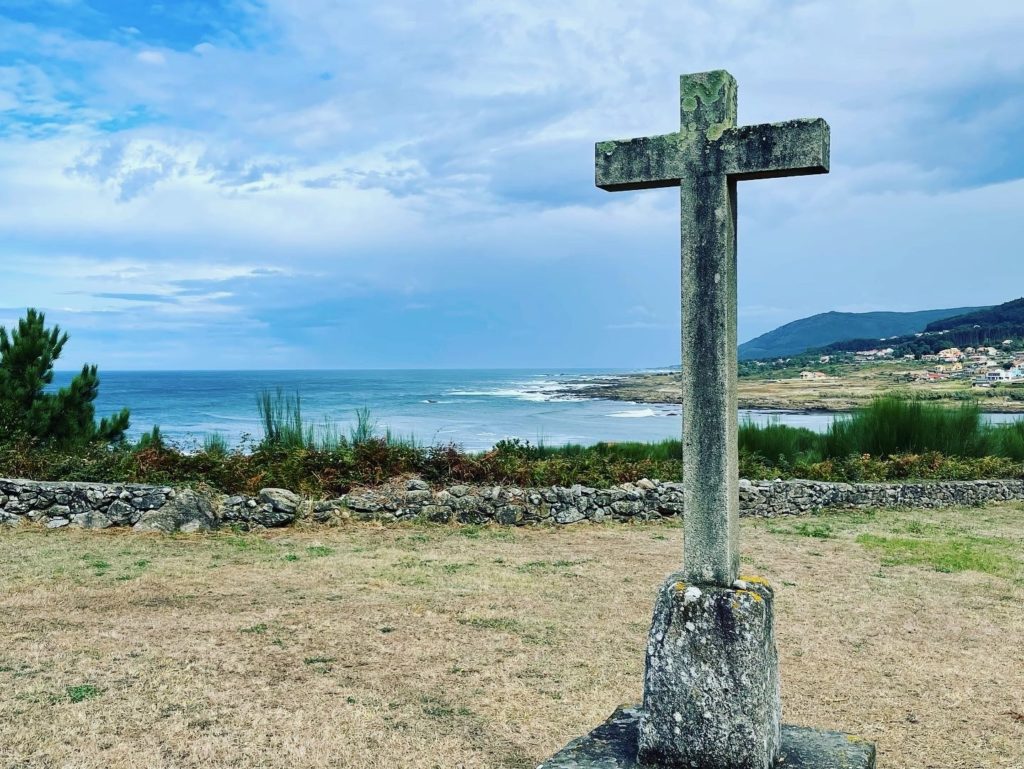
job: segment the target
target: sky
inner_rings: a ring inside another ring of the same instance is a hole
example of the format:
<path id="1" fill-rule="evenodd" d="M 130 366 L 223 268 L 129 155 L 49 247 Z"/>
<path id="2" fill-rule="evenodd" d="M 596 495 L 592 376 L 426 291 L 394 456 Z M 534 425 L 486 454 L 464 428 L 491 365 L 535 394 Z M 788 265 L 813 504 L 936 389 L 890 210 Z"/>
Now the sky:
<path id="1" fill-rule="evenodd" d="M 847 2 L 530 0 L 344 0 L 0 0 L 0 325 L 11 327 L 30 305 L 71 333 L 61 367 L 93 362 L 103 369 L 658 367 L 679 362 L 679 193 L 671 189 L 609 193 L 594 188 L 594 142 L 677 130 L 679 74 L 726 68 L 738 78 L 740 124 L 823 116 L 833 129 L 830 175 L 741 183 L 739 194 L 739 321 L 741 341 L 798 318 L 822 311 L 912 310 L 1000 303 L 1024 294 L 1024 4 L 1017 0 L 866 0 Z"/>

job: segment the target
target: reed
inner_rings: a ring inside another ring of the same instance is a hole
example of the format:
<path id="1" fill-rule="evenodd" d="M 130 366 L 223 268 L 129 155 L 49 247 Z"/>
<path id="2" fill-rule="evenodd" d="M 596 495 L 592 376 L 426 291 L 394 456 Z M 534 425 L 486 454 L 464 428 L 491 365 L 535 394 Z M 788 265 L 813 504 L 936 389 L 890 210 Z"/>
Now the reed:
<path id="1" fill-rule="evenodd" d="M 263 443 L 268 446 L 283 448 L 298 448 L 305 447 L 307 442 L 307 432 L 303 423 L 301 409 L 301 399 L 298 393 L 286 394 L 280 387 L 274 392 L 265 389 L 258 394 L 256 401 L 263 432 Z"/>

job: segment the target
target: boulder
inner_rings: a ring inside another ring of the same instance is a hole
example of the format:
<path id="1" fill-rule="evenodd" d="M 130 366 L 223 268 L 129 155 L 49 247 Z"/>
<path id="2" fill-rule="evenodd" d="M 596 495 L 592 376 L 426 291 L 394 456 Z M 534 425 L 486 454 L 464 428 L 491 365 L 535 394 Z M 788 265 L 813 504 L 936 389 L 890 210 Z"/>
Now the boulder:
<path id="1" fill-rule="evenodd" d="M 313 504 L 313 518 L 318 522 L 324 523 L 330 521 L 335 514 L 341 514 L 345 517 L 343 513 L 344 507 L 344 501 L 340 498 L 328 500 L 320 501 Z"/>
<path id="2" fill-rule="evenodd" d="M 139 532 L 160 532 L 164 533 L 209 531 L 215 529 L 217 524 L 210 501 L 205 497 L 190 489 L 181 489 L 160 508 L 145 511 L 132 529 Z"/>
<path id="3" fill-rule="evenodd" d="M 137 509 L 127 502 L 118 498 L 109 505 L 103 516 L 113 525 L 128 525 L 138 520 L 141 515 Z M 83 514 L 87 516 L 92 516 L 95 511 L 89 510 Z"/>
<path id="4" fill-rule="evenodd" d="M 270 528 L 284 526 L 293 522 L 296 516 L 294 511 L 288 512 L 278 509 L 273 505 L 269 503 L 261 503 L 254 510 L 246 509 L 244 517 L 245 522 L 251 525 L 255 525 Z"/>
<path id="5" fill-rule="evenodd" d="M 278 488 L 265 488 L 260 490 L 257 498 L 259 503 L 272 506 L 274 510 L 278 512 L 291 514 L 293 518 L 301 502 L 301 498 L 296 494 L 289 490 Z"/>

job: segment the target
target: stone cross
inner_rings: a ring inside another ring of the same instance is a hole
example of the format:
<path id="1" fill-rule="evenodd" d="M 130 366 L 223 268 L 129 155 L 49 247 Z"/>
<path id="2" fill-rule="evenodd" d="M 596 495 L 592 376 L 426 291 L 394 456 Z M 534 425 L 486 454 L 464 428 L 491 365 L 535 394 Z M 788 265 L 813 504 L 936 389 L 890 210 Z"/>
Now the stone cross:
<path id="1" fill-rule="evenodd" d="M 810 119 L 737 127 L 737 83 L 729 73 L 721 70 L 681 76 L 680 131 L 671 134 L 620 141 L 599 142 L 596 146 L 596 185 L 610 191 L 680 186 L 681 211 L 682 387 L 684 495 L 684 576 L 690 583 L 729 586 L 738 578 L 738 503 L 736 195 L 738 181 L 829 172 L 829 127 L 823 119 Z"/>
<path id="2" fill-rule="evenodd" d="M 681 187 L 682 271 L 682 313 L 685 541 L 683 571 L 669 576 L 658 595 L 646 650 L 643 705 L 640 709 L 622 708 L 589 735 L 573 741 L 542 765 L 542 769 L 774 769 L 783 765 L 792 769 L 875 769 L 875 746 L 851 735 L 782 725 L 778 658 L 774 635 L 774 593 L 764 578 L 738 577 L 738 496 L 736 286 L 736 184 L 739 180 L 827 172 L 829 160 L 829 128 L 823 120 L 799 120 L 776 124 L 736 128 L 736 82 L 727 72 L 717 71 L 681 77 L 681 130 L 669 135 L 597 144 L 595 181 L 606 190 L 677 186 Z"/>

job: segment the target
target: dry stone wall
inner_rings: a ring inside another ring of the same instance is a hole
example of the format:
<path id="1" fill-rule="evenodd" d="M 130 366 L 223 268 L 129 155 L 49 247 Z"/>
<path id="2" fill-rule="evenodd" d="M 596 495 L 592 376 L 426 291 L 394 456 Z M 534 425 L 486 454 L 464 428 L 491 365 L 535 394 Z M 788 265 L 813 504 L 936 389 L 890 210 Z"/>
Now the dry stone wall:
<path id="1" fill-rule="evenodd" d="M 303 517 L 322 522 L 347 518 L 388 521 L 423 520 L 444 523 L 521 525 L 643 520 L 678 517 L 683 513 L 682 484 L 645 480 L 604 489 L 581 486 L 540 488 L 456 485 L 435 490 L 419 478 L 354 492 L 333 500 L 305 500 L 288 490 L 267 488 L 254 497 L 203 494 L 190 489 L 132 484 L 107 484 L 0 479 L 0 526 L 33 522 L 53 529 L 69 526 L 92 528 L 130 526 L 139 531 L 203 531 L 227 524 L 248 527 L 284 527 Z M 980 505 L 994 501 L 1024 500 L 1024 480 L 992 480 L 926 483 L 833 483 L 777 480 L 740 482 L 741 515 L 768 517 L 806 514 L 817 510 L 892 507 L 925 508 Z"/>

